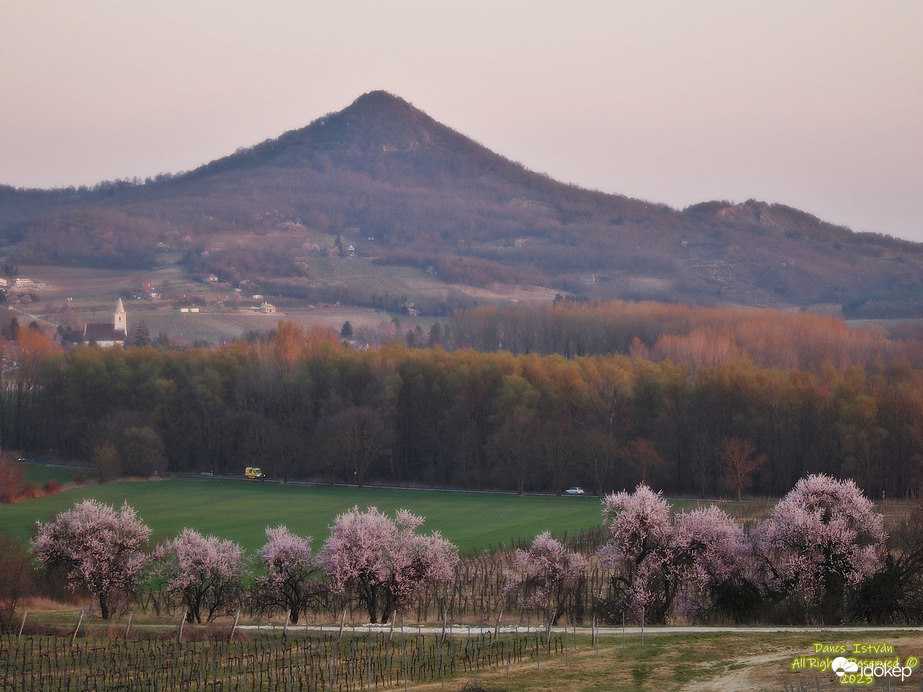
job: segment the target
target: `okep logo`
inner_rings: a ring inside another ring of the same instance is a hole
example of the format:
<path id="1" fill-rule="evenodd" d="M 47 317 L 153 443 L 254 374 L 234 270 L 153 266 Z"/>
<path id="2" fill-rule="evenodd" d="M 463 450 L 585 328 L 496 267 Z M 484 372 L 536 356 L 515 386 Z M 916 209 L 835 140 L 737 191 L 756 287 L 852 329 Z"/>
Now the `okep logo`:
<path id="1" fill-rule="evenodd" d="M 859 670 L 859 664 L 855 661 L 841 656 L 834 659 L 831 665 L 831 668 L 839 678 L 848 673 L 857 673 Z"/>
<path id="2" fill-rule="evenodd" d="M 863 659 L 857 660 L 839 656 L 832 661 L 830 668 L 839 678 L 859 676 L 870 681 L 875 678 L 893 677 L 898 678 L 902 681 L 911 676 L 914 670 L 919 664 L 919 659 L 914 656 L 910 656 L 901 664 L 900 658 L 871 660 Z M 859 684 L 872 684 L 868 682 Z"/>
<path id="3" fill-rule="evenodd" d="M 903 659 L 895 653 L 894 645 L 883 642 L 855 642 L 850 645 L 815 642 L 812 646 L 814 655 L 796 657 L 791 663 L 790 671 L 813 670 L 823 672 L 833 671 L 838 678 L 840 685 L 873 685 L 876 678 L 883 678 L 905 680 L 920 666 L 920 657 L 910 655 Z"/>

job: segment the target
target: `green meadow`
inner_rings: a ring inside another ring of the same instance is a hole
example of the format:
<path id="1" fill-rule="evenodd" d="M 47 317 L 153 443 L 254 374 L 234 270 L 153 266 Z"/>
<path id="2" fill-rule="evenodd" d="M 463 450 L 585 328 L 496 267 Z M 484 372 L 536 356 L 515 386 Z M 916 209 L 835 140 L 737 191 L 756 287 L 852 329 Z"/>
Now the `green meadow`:
<path id="1" fill-rule="evenodd" d="M 235 541 L 251 552 L 265 544 L 265 527 L 285 525 L 294 533 L 313 537 L 315 550 L 325 540 L 335 516 L 355 506 L 374 506 L 389 514 L 403 507 L 426 519 L 422 531 L 438 530 L 464 553 L 504 545 L 548 531 L 559 536 L 598 526 L 603 520 L 599 498 L 584 497 L 520 496 L 503 494 L 321 486 L 283 485 L 253 481 L 204 478 L 132 481 L 87 485 L 45 497 L 0 506 L 0 524 L 10 535 L 26 543 L 37 521 L 46 521 L 84 499 L 92 498 L 117 507 L 126 501 L 152 529 L 154 541 L 173 536 L 186 527 Z"/>
<path id="2" fill-rule="evenodd" d="M 44 465 L 40 464 L 22 464 L 24 471 L 22 486 L 35 485 L 40 487 L 49 481 L 55 481 L 61 484 L 72 483 L 81 483 L 96 476 L 96 472 L 91 469 L 80 467 Z"/>

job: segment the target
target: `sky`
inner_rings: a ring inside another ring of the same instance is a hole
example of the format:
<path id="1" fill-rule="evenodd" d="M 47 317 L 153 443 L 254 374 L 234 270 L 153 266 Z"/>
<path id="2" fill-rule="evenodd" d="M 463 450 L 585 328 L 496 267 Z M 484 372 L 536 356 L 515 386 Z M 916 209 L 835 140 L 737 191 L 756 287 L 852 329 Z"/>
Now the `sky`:
<path id="1" fill-rule="evenodd" d="M 0 183 L 20 187 L 65 187 L 184 171 L 307 124 L 327 113 L 343 109 L 363 93 L 382 88 L 407 100 L 441 122 L 510 159 L 562 181 L 680 208 L 707 200 L 756 200 L 793 206 L 836 224 L 923 242 L 923 4 L 918 0 L 698 0 L 694 1 L 384 0 L 0 0 Z"/>

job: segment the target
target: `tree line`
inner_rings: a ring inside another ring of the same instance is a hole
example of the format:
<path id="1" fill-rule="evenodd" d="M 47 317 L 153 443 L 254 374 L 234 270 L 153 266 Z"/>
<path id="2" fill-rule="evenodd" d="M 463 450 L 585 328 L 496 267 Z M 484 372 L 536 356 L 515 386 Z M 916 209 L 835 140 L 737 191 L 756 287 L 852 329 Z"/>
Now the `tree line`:
<path id="1" fill-rule="evenodd" d="M 738 347 L 715 358 L 701 327 L 656 339 L 651 350 L 635 336 L 626 355 L 572 356 L 412 348 L 397 343 L 366 350 L 347 348 L 333 332 L 281 323 L 268 340 L 236 343 L 219 349 L 174 351 L 147 347 L 122 350 L 83 346 L 60 350 L 37 330 L 20 330 L 16 342 L 6 342 L 0 402 L 0 434 L 8 448 L 55 451 L 59 456 L 95 466 L 103 479 L 168 472 L 209 472 L 240 475 L 245 465 L 259 465 L 271 476 L 284 479 L 554 492 L 579 483 L 600 495 L 643 482 L 672 493 L 781 495 L 806 473 L 819 472 L 854 478 L 867 493 L 897 497 L 917 492 L 923 463 L 923 374 L 908 345 L 867 332 L 805 329 L 807 336 L 784 340 L 764 323 L 762 351 L 792 364 L 755 363 Z M 667 340 L 678 355 L 698 348 L 702 358 L 683 361 L 655 355 Z M 744 323 L 715 329 L 741 344 L 749 328 Z"/>
<path id="2" fill-rule="evenodd" d="M 162 608 L 182 608 L 191 622 L 211 622 L 214 618 L 244 605 L 245 594 L 251 612 L 283 612 L 294 625 L 326 592 L 355 599 L 366 608 L 370 623 L 387 622 L 393 613 L 404 610 L 423 590 L 452 582 L 458 560 L 457 549 L 437 532 L 423 534 L 416 531 L 424 520 L 403 509 L 392 519 L 372 507 L 362 512 L 356 507 L 338 516 L 321 551 L 312 554 L 311 538 L 292 535 L 285 526 L 266 527 L 267 542 L 258 553 L 256 567 L 238 544 L 188 528 L 149 550 L 150 529 L 127 502 L 119 509 L 91 499 L 82 501 L 48 522 L 39 522 L 31 546 L 32 555 L 47 570 L 59 570 L 71 591 L 83 590 L 93 596 L 105 621 L 139 595 L 142 585 L 162 595 Z M 250 594 L 244 587 L 252 575 Z"/>
<path id="3" fill-rule="evenodd" d="M 516 617 L 536 615 L 549 628 L 565 616 L 571 623 L 584 622 L 588 593 L 593 615 L 611 623 L 624 619 L 650 623 L 719 621 L 836 624 L 846 619 L 879 622 L 913 621 L 923 609 L 920 597 L 920 504 L 889 546 L 883 518 L 854 482 L 816 473 L 800 479 L 764 520 L 749 532 L 715 505 L 672 514 L 663 496 L 640 483 L 632 492 L 611 493 L 602 500 L 603 527 L 597 544 L 586 542 L 576 551 L 545 531 L 517 550 L 495 556 L 491 578 L 493 611 L 486 614 L 499 625 L 506 610 Z M 341 623 L 354 606 L 369 623 L 386 623 L 396 614 L 416 610 L 419 619 L 456 617 L 454 592 L 472 589 L 456 547 L 437 532 L 421 533 L 423 518 L 399 509 L 392 518 L 373 507 L 353 508 L 336 516 L 324 546 L 314 553 L 311 538 L 294 535 L 284 526 L 266 528 L 266 544 L 250 557 L 234 541 L 203 535 L 188 526 L 175 537 L 150 547 L 151 530 L 127 503 L 118 509 L 92 499 L 79 502 L 50 521 L 37 523 L 30 553 L 49 575 L 59 575 L 70 590 L 91 595 L 103 619 L 130 608 L 144 592 L 158 615 L 181 610 L 190 621 L 201 622 L 245 608 L 255 615 L 282 614 L 293 625 L 310 612 L 334 614 L 342 608 Z M 591 565 L 604 575 L 604 589 L 588 579 Z M 14 551 L 4 551 L 3 564 L 16 563 Z M 0 595 L 16 604 L 7 582 Z"/>

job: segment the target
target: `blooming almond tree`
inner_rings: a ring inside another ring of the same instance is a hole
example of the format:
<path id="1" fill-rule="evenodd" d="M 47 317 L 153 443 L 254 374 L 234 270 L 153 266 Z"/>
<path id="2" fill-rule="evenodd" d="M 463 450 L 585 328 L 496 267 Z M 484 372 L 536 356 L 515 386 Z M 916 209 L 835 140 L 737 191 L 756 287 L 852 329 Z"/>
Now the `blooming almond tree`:
<path id="1" fill-rule="evenodd" d="M 585 583 L 588 561 L 580 554 L 567 550 L 561 542 L 551 537 L 550 532 L 544 532 L 535 537 L 528 550 L 516 550 L 515 555 L 515 570 L 508 573 L 504 591 L 509 595 L 517 594 L 519 604 L 523 607 L 535 608 L 545 616 L 548 629 L 555 624 L 573 597 Z"/>
<path id="2" fill-rule="evenodd" d="M 663 622 L 672 606 L 680 576 L 678 566 L 672 563 L 673 528 L 670 519 L 668 506 L 660 493 L 654 493 L 647 485 L 639 484 L 633 493 L 621 492 L 608 495 L 603 500 L 603 511 L 609 523 L 610 538 L 599 553 L 601 562 L 613 570 L 612 583 L 619 608 L 638 616 L 643 613 L 648 621 Z"/>
<path id="3" fill-rule="evenodd" d="M 753 582 L 753 565 L 752 552 L 741 527 L 727 513 L 712 505 L 676 515 L 674 523 L 673 562 L 682 572 L 682 603 L 676 607 L 683 615 L 696 616 L 717 610 L 740 619 L 746 617 L 746 597 L 758 598 L 758 591 Z"/>
<path id="4" fill-rule="evenodd" d="M 238 544 L 212 536 L 204 537 L 193 529 L 185 528 L 177 537 L 157 546 L 154 556 L 157 561 L 156 573 L 163 581 L 167 592 L 179 600 L 186 609 L 189 618 L 201 624 L 204 611 L 208 622 L 222 611 L 229 610 L 240 598 L 246 566 L 243 550 Z"/>
<path id="5" fill-rule="evenodd" d="M 274 528 L 266 527 L 267 542 L 257 554 L 265 573 L 254 580 L 253 601 L 257 610 L 262 611 L 277 609 L 289 612 L 290 621 L 294 624 L 298 622 L 301 613 L 306 613 L 311 601 L 321 593 L 321 586 L 318 580 L 321 570 L 311 551 L 311 537 L 300 537 L 291 533 L 284 525 Z"/>
<path id="6" fill-rule="evenodd" d="M 430 586 L 448 585 L 454 582 L 456 569 L 459 560 L 456 546 L 442 537 L 441 533 L 437 531 L 427 534 L 419 534 L 415 532 L 423 522 L 422 518 L 402 509 L 398 510 L 395 522 L 398 528 L 397 543 L 390 555 L 391 575 L 389 586 L 391 597 L 391 603 L 386 605 L 385 614 L 406 607 L 412 599 L 419 596 Z"/>
<path id="7" fill-rule="evenodd" d="M 874 571 L 879 561 L 879 551 L 886 539 L 882 517 L 852 480 L 839 480 L 823 474 L 815 474 L 799 480 L 795 487 L 775 506 L 769 518 L 756 529 L 753 539 L 771 588 L 778 597 L 802 596 L 807 605 L 818 606 L 826 624 L 837 622 L 841 616 L 846 589 Z"/>
<path id="8" fill-rule="evenodd" d="M 73 591 L 82 586 L 98 597 L 102 619 L 109 619 L 117 598 L 134 592 L 145 568 L 150 559 L 145 550 L 152 530 L 137 517 L 135 510 L 126 503 L 117 512 L 113 507 L 89 498 L 64 512 L 50 522 L 37 524 L 37 533 L 31 544 L 31 549 L 37 560 L 46 566 L 60 565 L 66 568 L 69 588 Z"/>
<path id="9" fill-rule="evenodd" d="M 365 605 L 371 622 L 387 622 L 391 613 L 406 606 L 410 600 L 429 586 L 452 581 L 458 560 L 456 547 L 437 532 L 425 536 L 415 533 L 424 520 L 405 510 L 399 510 L 394 521 L 374 507 L 369 507 L 364 513 L 355 508 L 337 516 L 328 539 L 321 550 L 320 559 L 335 593 L 354 592 L 360 602 Z"/>
<path id="10" fill-rule="evenodd" d="M 734 611 L 743 597 L 752 595 L 752 559 L 741 528 L 724 512 L 713 506 L 680 514 L 671 522 L 668 506 L 661 495 L 640 484 L 632 494 L 623 492 L 610 495 L 604 499 L 604 511 L 609 520 L 610 539 L 599 553 L 602 563 L 613 569 L 612 583 L 617 597 L 617 605 L 623 612 L 642 613 L 648 621 L 662 623 L 672 613 L 677 600 L 682 600 L 677 610 L 686 615 L 697 615 L 714 607 L 738 618 L 741 614 Z"/>

